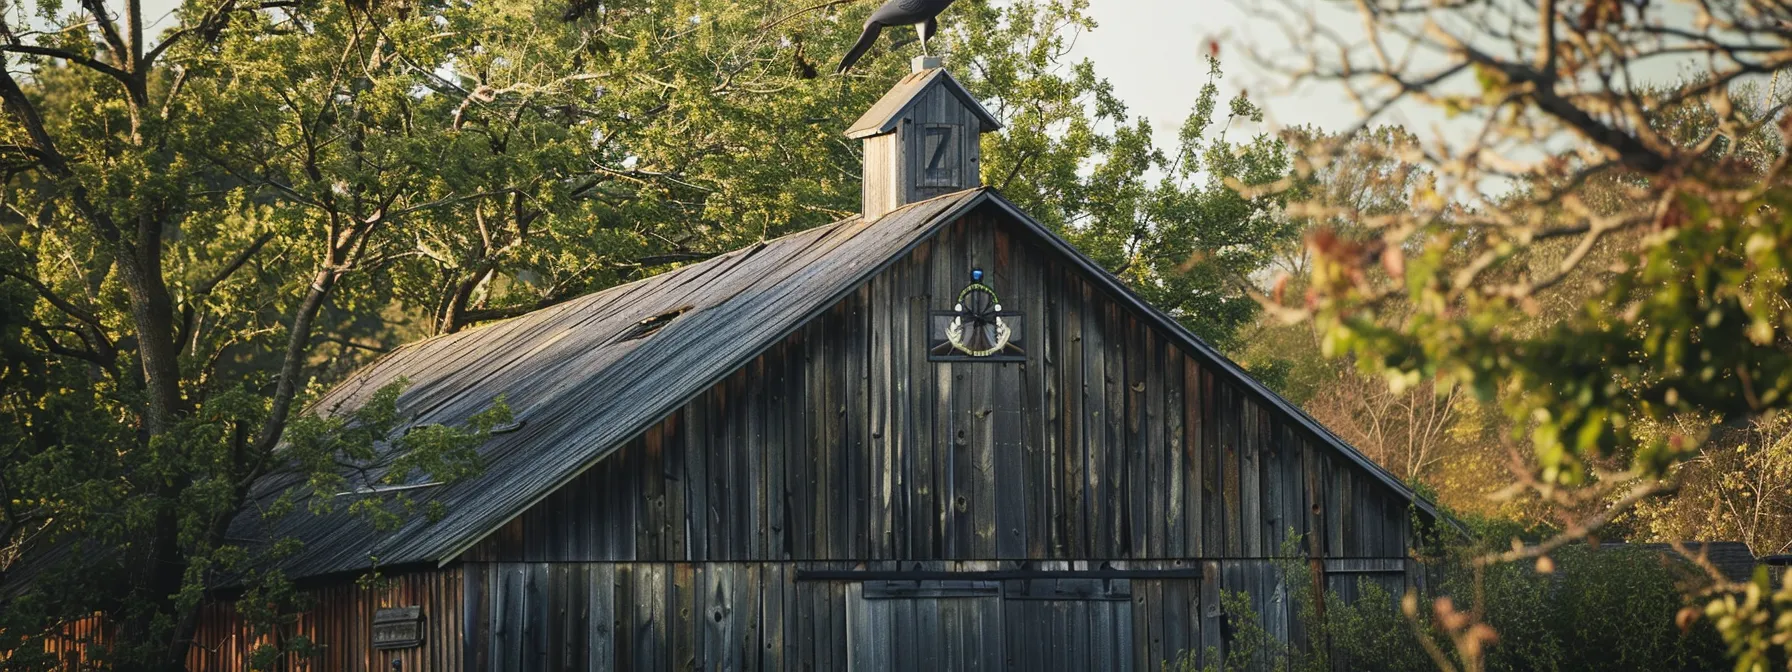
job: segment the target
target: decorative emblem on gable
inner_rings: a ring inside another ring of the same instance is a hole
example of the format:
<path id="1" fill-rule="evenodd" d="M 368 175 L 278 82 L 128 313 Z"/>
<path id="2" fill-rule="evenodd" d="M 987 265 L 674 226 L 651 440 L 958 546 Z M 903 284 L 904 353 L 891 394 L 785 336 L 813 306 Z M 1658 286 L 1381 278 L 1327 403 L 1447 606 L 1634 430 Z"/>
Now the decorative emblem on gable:
<path id="1" fill-rule="evenodd" d="M 929 359 L 936 361 L 1025 361 L 1025 352 L 1021 346 L 1022 313 L 1004 310 L 996 290 L 983 281 L 984 275 L 982 269 L 972 269 L 972 280 L 956 296 L 953 309 L 932 312 L 932 332 L 929 345 Z"/>

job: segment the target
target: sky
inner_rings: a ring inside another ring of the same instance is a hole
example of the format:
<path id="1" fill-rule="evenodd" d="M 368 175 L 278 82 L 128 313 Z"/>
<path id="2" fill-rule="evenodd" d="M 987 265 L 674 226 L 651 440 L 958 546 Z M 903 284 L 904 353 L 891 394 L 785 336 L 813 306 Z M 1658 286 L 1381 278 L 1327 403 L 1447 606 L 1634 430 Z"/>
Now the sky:
<path id="1" fill-rule="evenodd" d="M 1253 51 L 1261 55 L 1285 54 L 1294 46 L 1272 20 L 1245 9 L 1254 0 L 1090 0 L 1089 12 L 1099 26 L 1079 36 L 1072 56 L 1092 60 L 1099 75 L 1107 79 L 1132 113 L 1151 119 L 1159 146 L 1173 146 L 1177 129 L 1189 112 L 1206 77 L 1206 55 L 1210 39 L 1219 43 L 1223 75 L 1220 85 L 1223 100 L 1242 90 L 1265 112 L 1265 122 L 1259 131 L 1309 125 L 1332 131 L 1343 130 L 1360 122 L 1359 109 L 1341 87 L 1310 84 L 1292 88 L 1285 74 L 1267 71 L 1245 55 Z M 1326 18 L 1327 27 L 1347 39 L 1360 38 L 1364 33 L 1354 12 L 1340 10 L 1335 2 L 1297 0 L 1297 4 Z M 1401 124 L 1420 132 L 1445 123 L 1441 114 L 1421 105 L 1407 104 L 1392 109 L 1382 121 Z"/>
<path id="2" fill-rule="evenodd" d="M 1234 0 L 1091 0 L 1089 12 L 1099 25 L 1079 37 L 1072 55 L 1092 60 L 1099 74 L 1110 81 L 1134 114 L 1150 118 L 1158 131 L 1174 137 L 1174 130 L 1188 114 L 1206 77 L 1205 56 L 1209 40 L 1220 41 L 1222 66 L 1226 72 L 1221 84 L 1223 97 L 1229 98 L 1239 90 L 1258 92 L 1251 96 L 1267 111 L 1266 123 L 1274 125 L 1314 124 L 1333 129 L 1356 120 L 1356 111 L 1340 90 L 1287 91 L 1284 79 L 1253 66 L 1243 55 L 1247 45 L 1273 50 L 1284 39 L 1263 28 Z"/>

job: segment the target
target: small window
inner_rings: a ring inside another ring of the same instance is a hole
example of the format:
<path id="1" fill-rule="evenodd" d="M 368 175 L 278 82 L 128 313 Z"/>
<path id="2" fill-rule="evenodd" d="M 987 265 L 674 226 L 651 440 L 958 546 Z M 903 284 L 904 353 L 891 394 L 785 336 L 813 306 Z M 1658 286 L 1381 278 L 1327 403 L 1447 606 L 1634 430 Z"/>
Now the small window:
<path id="1" fill-rule="evenodd" d="M 618 342 L 642 339 L 652 335 L 681 315 L 691 310 L 691 306 L 685 306 L 677 309 L 649 317 L 629 326 L 620 334 L 616 340 Z"/>
<path id="2" fill-rule="evenodd" d="M 960 165 L 960 146 L 958 126 L 949 124 L 926 124 L 923 128 L 921 157 L 922 161 L 922 173 L 920 186 L 957 188 L 961 186 L 959 171 Z"/>

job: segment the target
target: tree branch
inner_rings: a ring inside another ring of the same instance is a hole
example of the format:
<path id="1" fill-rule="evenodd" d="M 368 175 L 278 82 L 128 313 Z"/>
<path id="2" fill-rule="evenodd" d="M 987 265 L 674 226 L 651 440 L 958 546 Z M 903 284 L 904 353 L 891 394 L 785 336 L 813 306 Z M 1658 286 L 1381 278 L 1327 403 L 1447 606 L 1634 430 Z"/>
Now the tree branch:
<path id="1" fill-rule="evenodd" d="M 132 81 L 129 73 L 98 60 L 73 52 L 61 49 L 20 44 L 0 45 L 0 52 L 16 53 L 42 56 L 64 60 L 90 69 L 126 83 Z"/>
<path id="2" fill-rule="evenodd" d="M 69 316 L 96 329 L 100 329 L 104 326 L 95 315 L 83 309 L 57 294 L 51 287 L 36 278 L 4 266 L 0 266 L 0 276 L 12 277 L 29 286 L 48 302 Z"/>
<path id="3" fill-rule="evenodd" d="M 114 60 L 129 67 L 131 63 L 130 56 L 130 50 L 118 32 L 115 24 L 105 6 L 103 0 L 81 0 L 81 5 L 93 18 Z"/>
<path id="4" fill-rule="evenodd" d="M 1645 498 L 1675 490 L 1678 484 L 1668 480 L 1653 480 L 1635 487 L 1605 510 L 1596 515 L 1570 526 L 1561 533 L 1540 543 L 1504 552 L 1484 555 L 1474 559 L 1474 565 L 1483 567 L 1539 557 L 1587 536 L 1602 527 L 1615 517 L 1629 510 Z"/>
<path id="5" fill-rule="evenodd" d="M 193 335 L 193 327 L 198 305 L 204 301 L 218 285 L 225 281 L 240 269 L 274 237 L 274 232 L 265 232 L 252 241 L 250 245 L 239 251 L 227 264 L 211 277 L 195 287 L 184 303 L 181 318 L 182 323 L 175 342 L 184 346 Z"/>

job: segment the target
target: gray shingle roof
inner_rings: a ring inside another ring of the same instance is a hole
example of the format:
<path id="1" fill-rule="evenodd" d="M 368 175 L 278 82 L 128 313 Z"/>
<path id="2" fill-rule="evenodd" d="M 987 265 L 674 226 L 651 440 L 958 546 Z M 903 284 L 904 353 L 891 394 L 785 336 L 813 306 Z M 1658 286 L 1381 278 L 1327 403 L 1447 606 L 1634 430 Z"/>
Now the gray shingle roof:
<path id="1" fill-rule="evenodd" d="M 1744 582 L 1750 579 L 1756 565 L 1756 559 L 1746 543 L 1734 541 L 1689 541 L 1682 544 L 1695 556 L 1703 555 L 1709 563 L 1731 581 Z M 1684 560 L 1683 556 L 1668 543 L 1647 543 L 1605 542 L 1600 545 L 1601 550 L 1638 549 L 1658 552 L 1677 560 Z"/>

